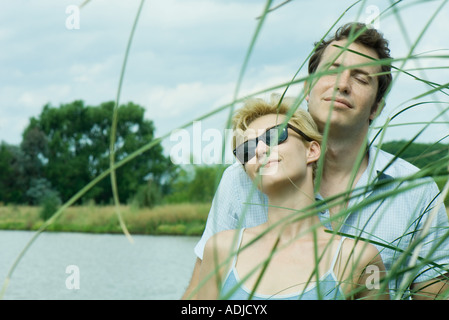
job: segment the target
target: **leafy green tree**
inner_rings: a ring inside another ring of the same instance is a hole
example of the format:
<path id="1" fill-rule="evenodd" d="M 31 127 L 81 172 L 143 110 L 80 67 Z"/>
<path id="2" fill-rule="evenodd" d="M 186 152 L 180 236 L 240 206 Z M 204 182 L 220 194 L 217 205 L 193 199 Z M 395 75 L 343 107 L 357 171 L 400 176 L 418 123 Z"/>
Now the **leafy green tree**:
<path id="1" fill-rule="evenodd" d="M 139 208 L 148 207 L 146 208 L 151 208 L 162 202 L 161 201 L 162 195 L 161 188 L 150 179 L 146 185 L 143 185 L 138 188 L 137 192 L 131 202 L 131 204 Z"/>
<path id="2" fill-rule="evenodd" d="M 62 104 L 57 108 L 46 104 L 38 118 L 32 118 L 24 134 L 24 142 L 22 146 L 29 158 L 40 162 L 43 168 L 43 175 L 59 193 L 62 200 L 66 201 L 102 172 L 109 168 L 109 147 L 114 107 L 114 102 L 103 103 L 98 106 L 86 106 L 83 101 L 75 101 L 68 104 Z M 166 170 L 170 167 L 170 160 L 163 155 L 161 146 L 157 145 L 148 151 L 116 170 L 119 197 L 123 201 L 130 199 L 137 191 L 139 186 L 145 184 L 149 176 L 157 183 L 161 183 Z M 116 161 L 122 160 L 137 149 L 150 142 L 154 139 L 154 127 L 153 122 L 144 118 L 145 109 L 138 105 L 129 103 L 118 107 L 118 121 L 116 133 L 115 154 Z M 85 199 L 93 199 L 97 203 L 107 203 L 111 201 L 112 193 L 109 179 L 104 179 L 85 195 Z M 29 135 L 28 141 L 35 140 L 40 144 L 24 143 Z"/>
<path id="3" fill-rule="evenodd" d="M 219 181 L 225 168 L 220 165 L 189 165 L 187 166 L 178 168 L 177 175 L 171 183 L 171 189 L 169 195 L 165 197 L 165 201 L 170 203 L 193 202 L 211 202 L 215 193 Z"/>
<path id="4" fill-rule="evenodd" d="M 381 147 L 384 150 L 390 153 L 395 154 L 413 164 L 419 168 L 423 168 L 429 164 L 433 164 L 444 159 L 444 157 L 447 157 L 449 150 L 449 146 L 441 143 L 430 144 L 420 143 L 410 143 L 410 145 L 408 141 L 393 141 L 391 142 L 383 143 Z"/>
<path id="5" fill-rule="evenodd" d="M 27 197 L 32 200 L 30 201 L 32 205 L 40 205 L 44 199 L 49 197 L 49 195 L 54 195 L 57 197 L 59 197 L 57 192 L 52 188 L 51 184 L 47 179 L 43 178 L 38 178 L 36 179 L 32 179 L 30 185 L 30 186 L 26 193 Z"/>
<path id="6" fill-rule="evenodd" d="M 23 165 L 22 158 L 23 160 L 23 155 L 19 147 L 2 142 L 0 146 L 0 201 L 4 203 L 19 203 L 24 201 L 26 188 L 26 184 L 24 180 Z"/>
<path id="7" fill-rule="evenodd" d="M 22 160 L 24 168 L 24 173 L 30 180 L 43 177 L 43 171 L 44 165 L 43 161 L 48 154 L 48 142 L 44 132 L 37 126 L 33 124 L 33 119 L 32 124 L 25 130 L 22 136 L 22 142 L 20 146 L 23 156 Z"/>
<path id="8" fill-rule="evenodd" d="M 220 170 L 219 166 L 195 166 L 195 175 L 193 180 L 190 184 L 188 190 L 188 195 L 190 199 L 194 202 L 211 202 L 215 193 L 217 180 L 217 175 Z"/>

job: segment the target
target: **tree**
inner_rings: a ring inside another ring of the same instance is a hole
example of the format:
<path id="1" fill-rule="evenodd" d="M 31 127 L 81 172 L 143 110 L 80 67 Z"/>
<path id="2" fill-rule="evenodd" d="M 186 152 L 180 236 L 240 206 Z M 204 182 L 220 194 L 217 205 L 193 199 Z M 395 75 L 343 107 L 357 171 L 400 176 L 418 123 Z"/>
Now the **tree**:
<path id="1" fill-rule="evenodd" d="M 19 203 L 25 200 L 26 183 L 24 179 L 23 168 L 23 161 L 22 163 L 23 156 L 19 147 L 7 144 L 3 141 L 0 146 L 0 201 L 4 203 Z"/>
<path id="2" fill-rule="evenodd" d="M 171 203 L 194 202 L 211 202 L 215 193 L 219 181 L 226 167 L 219 165 L 187 165 L 186 167 L 177 167 L 176 175 L 170 183 L 171 188 L 168 196 L 165 197 L 165 201 Z"/>
<path id="3" fill-rule="evenodd" d="M 441 165 L 443 166 L 434 165 L 439 163 L 437 162 L 445 161 L 444 158 L 447 157 L 448 151 L 448 145 L 440 143 L 431 144 L 419 143 L 410 143 L 407 141 L 393 141 L 391 142 L 383 143 L 381 147 L 384 150 L 390 153 L 395 154 L 411 163 L 421 169 L 425 168 L 426 166 L 433 165 L 438 169 L 443 169 L 447 166 Z M 402 152 L 399 154 L 397 153 Z"/>
<path id="4" fill-rule="evenodd" d="M 59 194 L 62 200 L 66 201 L 101 173 L 109 168 L 109 147 L 113 113 L 114 109 L 114 102 L 103 103 L 98 106 L 85 106 L 83 101 L 78 100 L 68 104 L 63 104 L 56 108 L 46 104 L 38 119 L 32 118 L 24 133 L 24 141 L 21 146 L 29 160 L 39 162 L 43 171 L 42 177 L 46 178 Z M 127 201 L 136 193 L 140 185 L 146 184 L 146 180 L 150 175 L 155 183 L 161 183 L 166 170 L 171 166 L 170 161 L 162 153 L 162 148 L 159 144 L 116 170 L 118 188 L 120 200 Z M 144 119 L 145 108 L 132 103 L 119 106 L 115 148 L 115 157 L 116 161 L 122 160 L 137 149 L 150 142 L 154 139 L 154 126 L 152 121 Z M 112 194 L 110 179 L 104 179 L 85 195 L 85 199 L 92 199 L 99 203 L 110 203 Z M 33 165 L 34 169 L 39 173 L 39 165 Z"/>
<path id="5" fill-rule="evenodd" d="M 430 176 L 435 179 L 441 191 L 448 178 L 448 169 L 447 164 L 449 155 L 448 154 L 448 145 L 440 143 L 427 144 L 421 143 L 410 143 L 407 141 L 393 141 L 382 144 L 381 148 L 386 151 L 397 155 L 413 164 L 419 168 L 426 171 L 428 176 Z M 445 199 L 445 205 L 449 207 L 449 193 Z"/>

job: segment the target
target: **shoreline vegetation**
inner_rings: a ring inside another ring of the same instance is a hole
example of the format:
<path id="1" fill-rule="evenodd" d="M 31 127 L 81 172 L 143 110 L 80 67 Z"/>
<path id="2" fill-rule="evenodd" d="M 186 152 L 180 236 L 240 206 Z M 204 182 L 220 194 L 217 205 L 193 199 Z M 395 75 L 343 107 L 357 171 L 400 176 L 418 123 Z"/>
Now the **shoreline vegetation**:
<path id="1" fill-rule="evenodd" d="M 157 206 L 153 208 L 139 208 L 129 205 L 120 205 L 120 211 L 130 234 L 149 235 L 168 235 L 201 236 L 205 226 L 211 203 L 185 203 L 183 204 L 170 204 Z M 61 232 L 73 232 L 118 234 L 123 233 L 118 220 L 115 207 L 111 205 L 107 206 L 91 205 L 80 205 L 67 208 L 55 222 L 47 227 L 44 231 Z M 44 221 L 40 216 L 41 207 L 37 206 L 13 205 L 0 205 L 0 230 L 11 230 L 36 231 L 43 225 Z M 449 206 L 445 207 L 449 217 Z"/>
<path id="2" fill-rule="evenodd" d="M 153 208 L 139 208 L 129 205 L 120 205 L 120 211 L 130 234 L 151 235 L 170 235 L 201 236 L 205 226 L 211 203 L 185 203 L 181 204 L 160 205 Z M 73 232 L 123 234 L 119 224 L 115 206 L 80 205 L 67 208 L 57 220 L 46 228 L 45 231 L 62 232 Z M 43 225 L 44 221 L 40 216 L 41 207 L 37 206 L 11 205 L 2 205 L 0 209 L 0 230 L 19 230 L 36 231 Z"/>

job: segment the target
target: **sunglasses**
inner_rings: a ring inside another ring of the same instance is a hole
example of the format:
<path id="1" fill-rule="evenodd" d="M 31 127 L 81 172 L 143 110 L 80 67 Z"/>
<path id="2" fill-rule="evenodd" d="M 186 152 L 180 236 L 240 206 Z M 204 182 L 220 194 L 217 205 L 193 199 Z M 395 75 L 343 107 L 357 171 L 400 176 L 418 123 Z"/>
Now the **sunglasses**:
<path id="1" fill-rule="evenodd" d="M 275 126 L 268 129 L 261 135 L 253 139 L 248 140 L 238 146 L 233 152 L 238 161 L 244 164 L 254 157 L 256 155 L 256 151 L 257 145 L 259 141 L 263 141 L 267 145 L 271 147 L 276 146 L 286 141 L 288 137 L 288 128 L 292 129 L 295 132 L 301 136 L 307 141 L 311 141 L 313 140 L 300 130 L 291 125 L 292 124 L 287 123 L 287 126 L 280 124 Z"/>

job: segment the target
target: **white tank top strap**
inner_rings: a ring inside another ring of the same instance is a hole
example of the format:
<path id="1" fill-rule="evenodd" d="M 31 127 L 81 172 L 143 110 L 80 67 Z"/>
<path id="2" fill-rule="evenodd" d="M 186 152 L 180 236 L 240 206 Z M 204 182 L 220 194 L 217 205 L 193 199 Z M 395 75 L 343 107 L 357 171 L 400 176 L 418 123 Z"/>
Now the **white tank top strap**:
<path id="1" fill-rule="evenodd" d="M 233 260 L 232 265 L 231 267 L 235 267 L 237 259 L 239 249 L 240 249 L 241 244 L 243 236 L 243 231 L 244 233 L 245 228 L 241 228 L 239 232 L 239 234 L 238 239 L 236 244 L 236 248 Z"/>
<path id="2" fill-rule="evenodd" d="M 341 239 L 339 243 L 336 251 L 333 258 L 331 265 L 330 270 L 333 271 L 341 249 L 343 242 L 346 238 L 347 237 L 341 237 Z"/>

